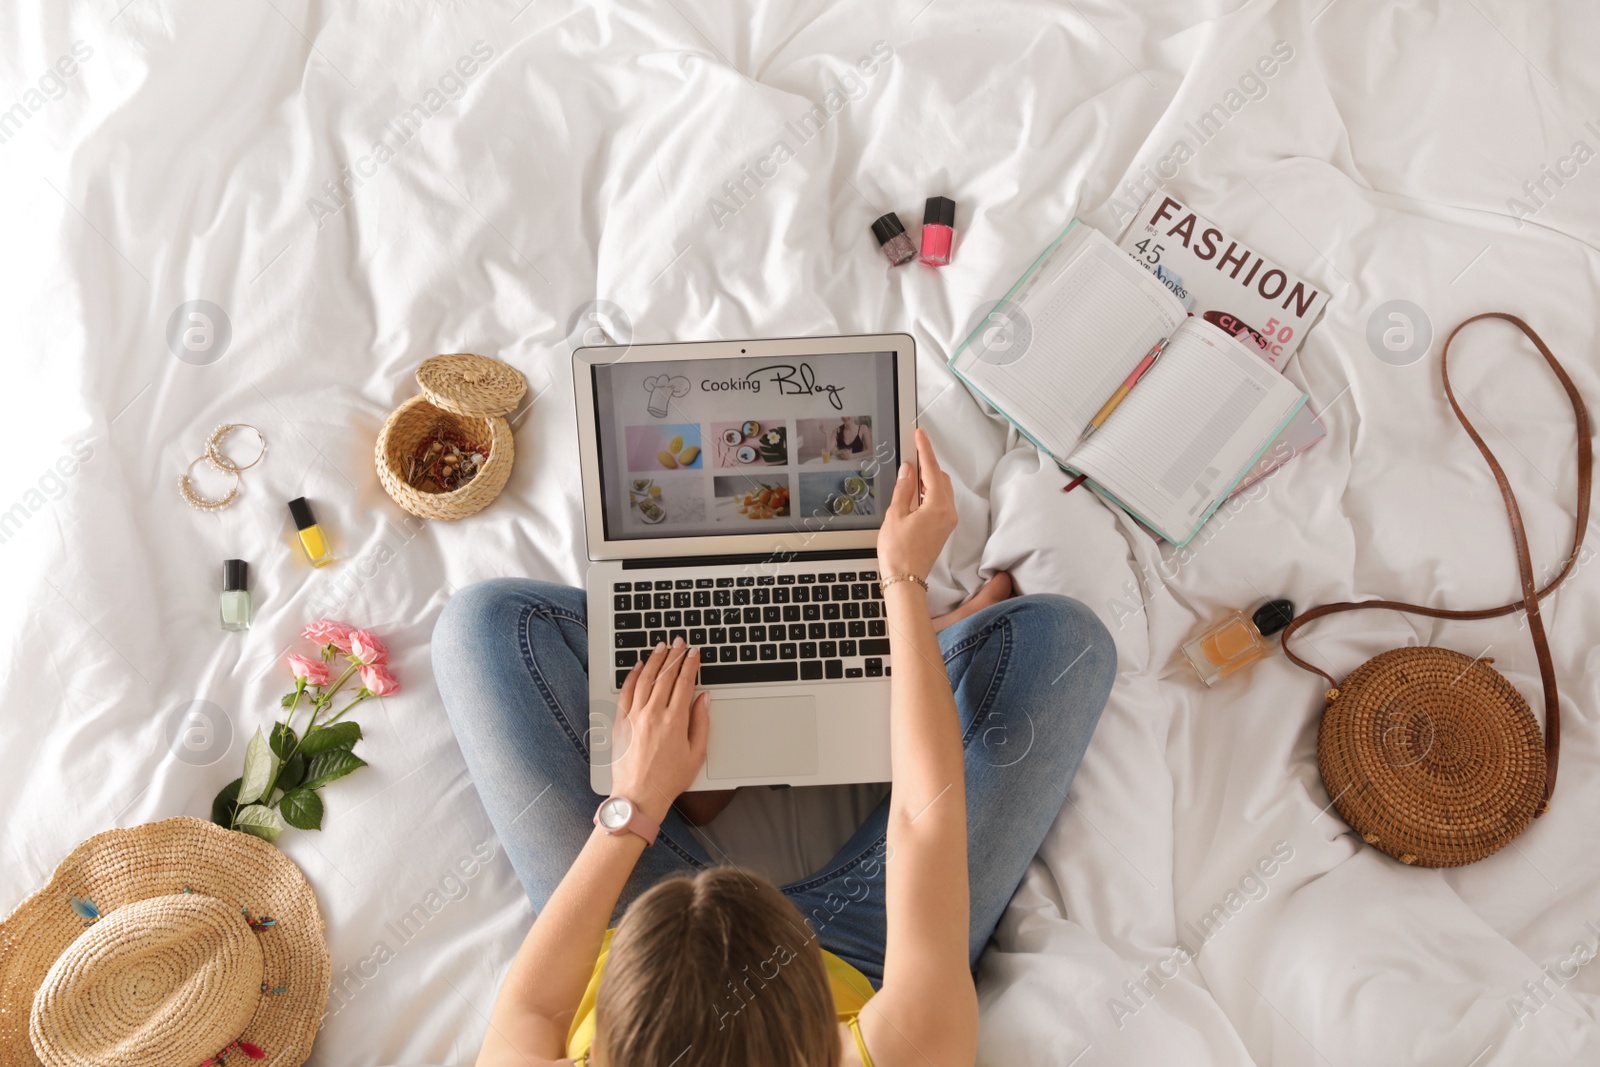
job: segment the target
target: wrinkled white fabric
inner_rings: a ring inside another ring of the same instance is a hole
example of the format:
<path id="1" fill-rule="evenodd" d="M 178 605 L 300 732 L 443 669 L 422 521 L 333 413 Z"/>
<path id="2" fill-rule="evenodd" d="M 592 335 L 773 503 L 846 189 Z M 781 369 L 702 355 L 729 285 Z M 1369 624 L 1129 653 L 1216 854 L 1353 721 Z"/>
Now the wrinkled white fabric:
<path id="1" fill-rule="evenodd" d="M 109 1 L 0 10 L 0 114 L 7 411 L 0 493 L 5 681 L 0 706 L 1 910 L 15 906 L 80 839 L 111 826 L 205 812 L 289 681 L 280 659 L 306 621 L 330 613 L 387 637 L 405 692 L 359 708 L 369 768 L 327 789 L 327 829 L 281 839 L 318 889 L 339 986 L 313 1064 L 469 1063 L 530 912 L 467 777 L 430 677 L 427 636 L 451 591 L 495 574 L 582 583 L 585 569 L 568 352 L 594 326 L 640 341 L 909 330 L 918 340 L 922 418 L 957 481 L 962 524 L 933 580 L 941 610 L 1005 567 L 1023 590 L 1069 593 L 1095 606 L 1117 637 L 1122 674 L 1070 798 L 980 968 L 985 1064 L 1559 1064 L 1596 1062 L 1600 964 L 1578 962 L 1600 923 L 1596 569 L 1586 563 L 1547 609 L 1566 721 L 1556 808 L 1502 854 L 1453 873 L 1404 869 L 1354 841 L 1329 805 L 1313 762 L 1322 683 L 1276 657 L 1207 691 L 1177 651 L 1191 632 L 1228 610 L 1282 594 L 1301 604 L 1378 595 L 1463 607 L 1507 601 L 1518 589 L 1499 496 L 1437 386 L 1438 341 L 1471 312 L 1513 310 L 1542 332 L 1592 402 L 1600 397 L 1594 343 L 1600 127 L 1597 25 L 1586 5 L 1074 2 L 735 5 L 716 2 L 357 6 Z M 1331 434 L 1175 553 L 1057 475 L 942 368 L 967 325 L 1076 213 L 1113 233 L 1149 190 L 1123 188 L 1153 172 L 1181 199 L 1333 295 L 1291 367 Z M 517 417 L 515 471 L 492 508 L 459 524 L 410 521 L 377 486 L 371 445 L 429 354 L 483 352 L 523 371 L 533 400 Z M 1569 547 L 1574 435 L 1551 377 L 1508 329 L 1486 325 L 1459 346 L 1455 380 L 1518 490 L 1541 567 Z M 1531 646 L 1514 619 L 1455 626 L 1373 615 L 1318 624 L 1304 647 L 1337 675 L 1384 648 L 1420 640 L 1487 656 L 1531 698 L 1539 691 Z M 272 447 L 228 511 L 201 515 L 182 505 L 176 480 L 217 423 L 259 425 Z M 892 208 L 915 237 L 925 196 L 958 201 L 954 263 L 889 271 L 867 224 Z M 1393 298 L 1421 305 L 1435 333 L 1427 358 L 1395 367 L 1368 349 L 1368 316 Z M 232 327 L 221 359 L 185 363 L 168 348 L 168 319 L 186 300 L 214 301 Z M 202 766 L 172 755 L 168 724 L 196 699 L 220 708 L 234 735 L 227 753 Z M 228 556 L 250 560 L 256 619 L 248 634 L 218 632 L 219 567 Z M 313 572 L 300 554 L 284 502 L 309 496 L 341 562 Z M 1220 106 L 1227 120 L 1202 145 L 1185 124 Z M 1293 56 L 1252 75 L 1280 41 Z"/>

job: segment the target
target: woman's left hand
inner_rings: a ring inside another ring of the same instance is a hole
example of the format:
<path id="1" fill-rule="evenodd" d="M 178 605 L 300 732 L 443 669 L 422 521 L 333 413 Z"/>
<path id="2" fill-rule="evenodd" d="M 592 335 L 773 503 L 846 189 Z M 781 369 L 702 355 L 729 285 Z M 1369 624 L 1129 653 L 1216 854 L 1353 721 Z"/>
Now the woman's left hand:
<path id="1" fill-rule="evenodd" d="M 685 646 L 680 640 L 671 646 L 659 645 L 645 661 L 630 672 L 620 693 L 613 749 L 620 752 L 612 767 L 612 793 L 626 797 L 659 822 L 674 800 L 689 786 L 705 762 L 709 731 L 709 694 L 693 695 L 700 659 L 698 650 Z"/>

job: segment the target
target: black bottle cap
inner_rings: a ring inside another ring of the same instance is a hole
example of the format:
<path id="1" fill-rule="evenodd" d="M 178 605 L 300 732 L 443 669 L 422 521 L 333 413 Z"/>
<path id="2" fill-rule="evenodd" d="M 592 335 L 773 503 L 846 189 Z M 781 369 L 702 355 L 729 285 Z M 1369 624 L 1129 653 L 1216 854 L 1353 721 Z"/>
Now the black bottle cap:
<path id="1" fill-rule="evenodd" d="M 307 500 L 303 497 L 289 501 L 288 506 L 297 528 L 303 530 L 317 525 Z"/>
<path id="2" fill-rule="evenodd" d="M 896 236 L 906 233 L 904 227 L 895 212 L 890 212 L 880 217 L 871 224 L 872 231 L 881 247 Z"/>
<path id="3" fill-rule="evenodd" d="M 938 224 L 954 228 L 956 203 L 949 198 L 941 196 L 927 198 L 925 208 L 924 225 Z"/>
<path id="4" fill-rule="evenodd" d="M 1256 610 L 1252 617 L 1252 622 L 1263 636 L 1274 634 L 1285 628 L 1294 618 L 1294 604 L 1286 599 L 1274 599 Z"/>
<path id="5" fill-rule="evenodd" d="M 242 591 L 248 589 L 248 565 L 247 561 L 236 559 L 224 560 L 223 569 L 223 591 Z"/>

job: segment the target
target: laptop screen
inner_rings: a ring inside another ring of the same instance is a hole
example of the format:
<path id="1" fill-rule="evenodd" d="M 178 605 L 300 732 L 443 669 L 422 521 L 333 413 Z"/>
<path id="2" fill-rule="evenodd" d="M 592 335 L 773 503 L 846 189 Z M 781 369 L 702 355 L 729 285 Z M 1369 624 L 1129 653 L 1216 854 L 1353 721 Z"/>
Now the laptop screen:
<path id="1" fill-rule="evenodd" d="M 622 363 L 592 366 L 605 537 L 612 540 L 878 528 L 897 472 L 899 439 L 896 352 L 877 352 Z"/>

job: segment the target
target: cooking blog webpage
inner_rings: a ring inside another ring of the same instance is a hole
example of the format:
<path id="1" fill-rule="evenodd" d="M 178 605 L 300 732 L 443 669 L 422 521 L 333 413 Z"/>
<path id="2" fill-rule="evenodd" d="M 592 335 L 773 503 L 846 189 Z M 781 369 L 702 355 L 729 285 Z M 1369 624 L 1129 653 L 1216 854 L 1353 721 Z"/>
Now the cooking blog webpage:
<path id="1" fill-rule="evenodd" d="M 897 471 L 896 352 L 876 352 L 621 364 L 593 367 L 606 538 L 626 539 L 877 528 Z"/>

